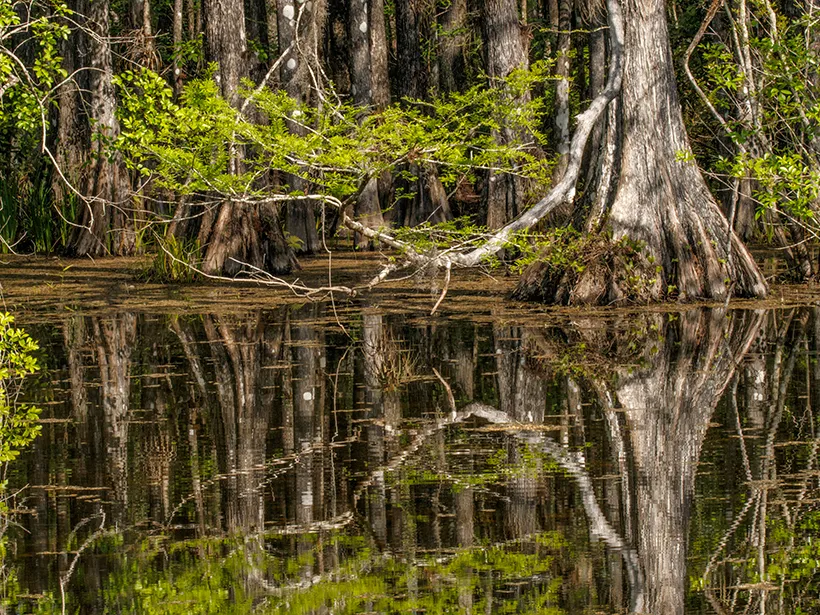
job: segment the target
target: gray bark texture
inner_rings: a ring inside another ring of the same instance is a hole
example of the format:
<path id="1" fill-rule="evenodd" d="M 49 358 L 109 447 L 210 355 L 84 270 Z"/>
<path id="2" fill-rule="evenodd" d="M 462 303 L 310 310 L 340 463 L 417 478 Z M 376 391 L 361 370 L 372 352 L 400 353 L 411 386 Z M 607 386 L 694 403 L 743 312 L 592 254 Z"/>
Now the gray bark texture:
<path id="1" fill-rule="evenodd" d="M 527 271 L 515 293 L 520 298 L 575 304 L 606 304 L 628 299 L 635 301 L 660 301 L 672 295 L 683 301 L 705 300 L 724 301 L 730 296 L 765 297 L 766 284 L 747 249 L 732 232 L 691 157 L 676 90 L 664 3 L 660 0 L 625 0 L 624 5 L 624 72 L 619 104 L 622 116 L 622 134 L 617 155 L 620 172 L 613 201 L 603 218 L 603 228 L 616 240 L 626 237 L 641 245 L 641 264 L 655 273 L 638 293 L 630 294 L 621 278 L 623 272 L 613 271 L 607 263 L 592 263 L 577 279 L 561 281 L 557 286 L 543 285 L 545 268 L 537 264 Z"/>
<path id="2" fill-rule="evenodd" d="M 203 216 L 199 235 L 205 250 L 203 269 L 208 274 L 236 275 L 242 271 L 244 263 L 275 273 L 289 272 L 296 263 L 282 232 L 277 208 L 269 205 L 252 206 L 225 199 L 220 205 L 214 217 L 209 215 Z M 241 102 L 238 94 L 241 80 L 248 76 L 244 5 L 242 0 L 207 0 L 205 4 L 206 30 L 206 56 L 209 61 L 217 62 L 219 67 L 215 77 L 223 96 L 237 108 Z M 232 172 L 242 172 L 243 150 L 237 147 L 232 160 Z"/>
<path id="3" fill-rule="evenodd" d="M 483 21 L 487 72 L 493 87 L 505 88 L 503 80 L 515 70 L 528 68 L 528 60 L 525 46 L 522 41 L 522 32 L 516 0 L 485 0 L 483 4 L 484 17 Z M 486 177 L 484 195 L 487 214 L 487 226 L 492 229 L 500 228 L 517 216 L 523 206 L 525 183 L 520 178 L 510 174 L 493 171 L 488 171 Z M 509 144 L 519 140 L 527 140 L 527 135 L 516 134 L 509 128 L 503 126 L 504 118 L 501 118 L 502 128 L 494 135 L 498 144 Z M 514 102 L 521 104 L 529 103 L 529 95 L 524 95 Z"/>
<path id="4" fill-rule="evenodd" d="M 373 74 L 372 67 L 373 49 L 372 24 L 380 19 L 382 27 L 382 37 L 384 33 L 384 14 L 371 18 L 372 6 L 368 0 L 354 0 L 349 7 L 350 74 L 352 99 L 355 105 L 369 109 L 373 103 Z M 366 184 L 354 204 L 354 215 L 356 219 L 370 228 L 377 229 L 385 225 L 379 200 L 378 179 L 374 176 Z M 372 246 L 370 240 L 360 234 L 356 234 L 356 246 L 362 250 Z M 380 3 L 376 8 L 384 11 Z"/>
<path id="5" fill-rule="evenodd" d="M 369 0 L 370 10 L 369 14 L 371 47 L 371 77 L 372 103 L 378 111 L 388 106 L 390 102 L 390 86 L 388 66 L 388 47 L 383 0 Z"/>
<path id="6" fill-rule="evenodd" d="M 444 12 L 441 18 L 442 37 L 439 64 L 439 72 L 440 88 L 443 93 L 461 91 L 466 84 L 466 55 L 467 35 L 465 31 L 467 23 L 467 0 L 453 0 Z"/>
<path id="7" fill-rule="evenodd" d="M 292 49 L 280 67 L 280 81 L 283 89 L 300 104 L 311 104 L 312 92 L 321 71 L 319 55 L 327 13 L 326 0 L 303 2 L 297 0 L 277 0 L 279 50 Z M 315 204 L 308 201 L 294 201 L 287 204 L 285 219 L 285 230 L 300 240 L 298 252 L 313 253 L 319 249 L 320 244 L 316 228 Z M 286 176 L 286 182 L 293 191 L 308 191 L 308 182 L 296 176 Z M 291 130 L 298 133 L 304 129 L 293 122 Z"/>
<path id="8" fill-rule="evenodd" d="M 115 90 L 113 83 L 112 52 L 109 40 L 109 29 L 110 17 L 108 0 L 88 2 L 85 13 L 88 32 L 85 43 L 88 51 L 88 62 L 91 68 L 88 79 L 88 119 L 97 135 L 90 143 L 91 163 L 82 188 L 87 200 L 81 204 L 76 227 L 69 241 L 69 251 L 77 255 L 101 256 L 107 254 L 123 255 L 132 253 L 135 248 L 135 236 L 131 209 L 129 180 L 120 155 L 108 152 L 108 143 L 119 135 L 119 125 L 115 116 L 116 103 Z"/>

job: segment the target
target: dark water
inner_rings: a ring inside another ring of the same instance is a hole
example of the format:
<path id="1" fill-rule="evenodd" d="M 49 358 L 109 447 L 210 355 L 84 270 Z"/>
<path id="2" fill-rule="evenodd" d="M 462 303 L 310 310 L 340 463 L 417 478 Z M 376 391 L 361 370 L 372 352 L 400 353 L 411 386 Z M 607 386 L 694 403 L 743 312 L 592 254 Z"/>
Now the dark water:
<path id="1" fill-rule="evenodd" d="M 364 307 L 341 316 L 344 331 L 328 307 L 309 306 L 235 315 L 67 315 L 57 324 L 28 324 L 27 329 L 40 341 L 45 368 L 31 393 L 43 408 L 43 434 L 12 467 L 11 484 L 27 487 L 17 499 L 20 527 L 13 531 L 6 563 L 18 579 L 9 592 L 11 612 L 137 613 L 820 613 L 820 471 L 817 463 L 820 398 L 820 310 L 742 311 L 696 310 L 524 326 L 509 322 L 411 318 Z"/>

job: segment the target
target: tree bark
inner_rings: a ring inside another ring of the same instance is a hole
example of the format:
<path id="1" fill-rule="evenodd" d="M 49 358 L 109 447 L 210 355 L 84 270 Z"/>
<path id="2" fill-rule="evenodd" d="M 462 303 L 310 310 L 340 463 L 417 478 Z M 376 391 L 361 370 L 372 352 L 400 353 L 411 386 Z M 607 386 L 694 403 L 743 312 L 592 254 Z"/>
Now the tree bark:
<path id="1" fill-rule="evenodd" d="M 52 131 L 52 144 L 57 167 L 65 178 L 75 187 L 82 187 L 83 166 L 86 146 L 85 142 L 87 131 L 81 111 L 82 107 L 82 91 L 86 84 L 81 71 L 75 78 L 62 85 L 56 92 L 57 103 L 52 109 L 52 116 L 57 125 L 56 130 Z M 72 29 L 67 39 L 60 43 L 60 54 L 63 59 L 62 68 L 70 75 L 82 66 L 80 57 L 85 42 L 82 33 Z M 69 206 L 70 202 L 75 196 L 58 174 L 54 174 L 52 184 L 55 203 L 66 217 L 70 217 Z M 70 3 L 68 7 L 79 12 L 80 8 L 74 3 Z"/>
<path id="2" fill-rule="evenodd" d="M 76 227 L 69 241 L 69 251 L 77 255 L 100 256 L 106 254 L 131 254 L 135 248 L 135 237 L 130 200 L 129 180 L 120 155 L 108 151 L 108 145 L 119 135 L 119 124 L 115 117 L 116 99 L 113 81 L 112 53 L 109 34 L 110 13 L 108 0 L 89 2 L 85 12 L 87 32 L 86 41 L 90 66 L 88 92 L 88 117 L 97 137 L 91 139 L 90 156 L 91 164 L 86 176 L 83 189 L 87 201 L 81 205 Z"/>
<path id="3" fill-rule="evenodd" d="M 287 273 L 296 265 L 292 252 L 288 246 L 281 229 L 278 209 L 273 206 L 249 206 L 227 199 L 219 205 L 215 221 L 211 224 L 207 216 L 203 216 L 200 235 L 205 252 L 202 268 L 207 273 L 214 274 L 235 275 L 241 272 L 245 263 L 275 273 Z M 239 88 L 242 79 L 248 76 L 244 7 L 243 0 L 205 0 L 206 29 L 206 56 L 209 61 L 219 63 L 214 77 L 223 97 L 236 107 L 240 105 Z M 233 152 L 231 173 L 242 172 L 243 152 L 240 146 Z"/>
<path id="4" fill-rule="evenodd" d="M 355 105 L 369 109 L 373 102 L 372 39 L 371 32 L 373 20 L 370 15 L 372 11 L 369 0 L 351 2 L 349 9 L 349 39 L 351 48 L 350 57 L 350 72 L 352 100 Z M 370 228 L 378 229 L 384 225 L 379 198 L 378 177 L 371 177 L 354 204 L 354 217 Z M 357 232 L 355 242 L 357 248 L 366 249 L 371 246 L 371 241 Z M 381 18 L 383 31 L 383 14 Z"/>
<path id="5" fill-rule="evenodd" d="M 467 0 L 453 0 L 444 12 L 441 19 L 442 37 L 439 64 L 440 89 L 443 94 L 460 91 L 466 86 L 466 50 L 467 38 L 465 32 L 467 17 Z"/>
<path id="6" fill-rule="evenodd" d="M 555 73 L 556 83 L 556 96 L 554 120 L 555 141 L 558 160 L 554 170 L 556 181 L 560 179 L 567 167 L 570 141 L 570 129 L 569 122 L 570 116 L 569 99 L 571 62 L 570 64 L 571 37 L 573 2 L 569 0 L 559 0 L 559 14 Z"/>
<path id="7" fill-rule="evenodd" d="M 266 54 L 270 49 L 268 34 L 268 18 L 267 13 L 268 9 L 266 0 L 245 0 L 244 4 L 245 10 L 245 26 L 248 39 L 260 50 Z M 249 72 L 251 79 L 256 83 L 261 82 L 267 71 L 265 56 L 253 51 L 253 46 L 248 54 Z"/>
<path id="8" fill-rule="evenodd" d="M 610 303 L 627 299 L 635 301 L 660 301 L 673 295 L 683 302 L 701 299 L 724 301 L 730 296 L 759 297 L 766 294 L 765 282 L 747 249 L 731 231 L 695 164 L 687 160 L 690 151 L 677 95 L 666 21 L 665 4 L 659 0 L 625 0 L 624 5 L 624 74 L 619 103 L 622 115 L 622 136 L 617 157 L 620 173 L 613 202 L 603 216 L 603 228 L 608 230 L 615 241 L 625 237 L 641 246 L 639 263 L 649 275 L 640 289 L 632 288 L 622 271 L 610 271 L 606 262 L 593 262 L 577 277 L 566 277 L 557 284 L 547 283 L 546 267 L 538 263 L 528 270 L 515 292 L 516 297 L 571 304 Z"/>
<path id="9" fill-rule="evenodd" d="M 310 104 L 312 99 L 311 93 L 314 87 L 320 87 L 320 82 L 314 83 L 320 72 L 319 50 L 326 17 L 326 5 L 325 0 L 301 3 L 290 0 L 277 0 L 279 49 L 283 51 L 290 48 L 288 56 L 282 63 L 280 69 L 280 79 L 283 89 L 300 104 Z M 301 243 L 296 252 L 313 253 L 320 248 L 313 203 L 301 200 L 288 203 L 285 216 L 285 227 L 288 233 L 299 239 Z M 297 176 L 287 176 L 286 181 L 292 191 L 306 191 L 309 183 Z M 303 129 L 293 122 L 290 127 L 293 132 L 300 133 Z"/>
<path id="10" fill-rule="evenodd" d="M 181 47 L 183 40 L 183 0 L 174 0 L 173 11 L 173 56 L 172 63 L 174 92 L 177 97 L 181 94 L 183 81 L 180 60 Z"/>
<path id="11" fill-rule="evenodd" d="M 422 0 L 398 0 L 395 5 L 396 43 L 397 62 L 395 80 L 398 97 L 404 99 L 425 99 L 431 89 L 432 79 L 422 53 L 422 45 L 429 40 L 431 17 L 429 13 L 430 5 L 426 5 Z M 417 179 L 396 181 L 396 191 L 405 194 L 405 198 L 397 200 L 388 215 L 390 221 L 399 226 L 414 226 L 424 222 L 439 223 L 452 217 L 446 195 L 435 168 L 430 165 L 409 164 L 402 169 Z"/>
<path id="12" fill-rule="evenodd" d="M 522 40 L 522 33 L 519 21 L 517 1 L 513 0 L 485 0 L 483 4 L 483 21 L 487 71 L 492 87 L 505 89 L 506 85 L 504 81 L 515 69 L 528 69 L 528 58 Z M 492 229 L 500 228 L 517 216 L 523 205 L 525 185 L 521 178 L 511 174 L 493 171 L 486 173 L 484 198 L 487 215 L 487 226 Z M 527 135 L 516 134 L 510 129 L 504 126 L 505 118 L 499 118 L 501 129 L 495 133 L 495 140 L 500 144 L 511 144 L 517 140 L 527 140 Z M 525 94 L 514 101 L 522 105 L 529 103 L 529 94 Z"/>

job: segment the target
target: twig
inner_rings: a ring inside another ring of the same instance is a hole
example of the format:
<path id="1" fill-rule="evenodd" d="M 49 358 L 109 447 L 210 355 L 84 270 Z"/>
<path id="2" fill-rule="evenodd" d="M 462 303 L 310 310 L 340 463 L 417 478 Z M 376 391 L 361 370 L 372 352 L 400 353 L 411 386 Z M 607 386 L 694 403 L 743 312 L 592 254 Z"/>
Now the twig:
<path id="1" fill-rule="evenodd" d="M 448 291 L 450 282 L 451 274 L 451 270 L 452 262 L 448 259 L 445 263 L 445 275 L 444 286 L 441 294 L 438 300 L 434 306 L 430 314 L 431 316 L 435 314 L 438 308 L 446 296 Z"/>
<path id="2" fill-rule="evenodd" d="M 101 511 L 99 515 L 101 519 L 99 528 L 87 538 L 77 551 L 66 573 L 60 577 L 61 609 L 62 615 L 66 614 L 66 605 L 65 588 L 71 577 L 78 561 L 83 552 L 101 535 L 105 533 L 104 528 L 106 517 L 105 511 Z"/>
<path id="3" fill-rule="evenodd" d="M 448 398 L 449 405 L 451 410 L 452 416 L 455 417 L 457 413 L 457 409 L 455 399 L 451 388 L 449 384 L 441 375 L 436 368 L 432 368 L 433 372 L 444 387 L 446 391 Z"/>

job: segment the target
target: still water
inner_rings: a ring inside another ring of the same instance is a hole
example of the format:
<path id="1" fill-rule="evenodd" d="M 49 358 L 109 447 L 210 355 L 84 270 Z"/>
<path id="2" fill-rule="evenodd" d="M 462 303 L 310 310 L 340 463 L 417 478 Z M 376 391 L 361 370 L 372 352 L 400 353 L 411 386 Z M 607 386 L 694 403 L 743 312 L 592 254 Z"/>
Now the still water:
<path id="1" fill-rule="evenodd" d="M 713 309 L 520 323 L 513 320 L 417 318 L 364 306 L 340 315 L 321 304 L 226 315 L 116 313 L 94 316 L 71 314 L 26 328 L 40 342 L 43 369 L 29 395 L 43 408 L 43 433 L 11 469 L 20 526 L 12 530 L 5 564 L 18 578 L 10 596 L 12 612 L 125 613 L 655 613 L 820 613 L 820 470 L 817 462 L 820 401 L 820 308 L 750 311 Z"/>

